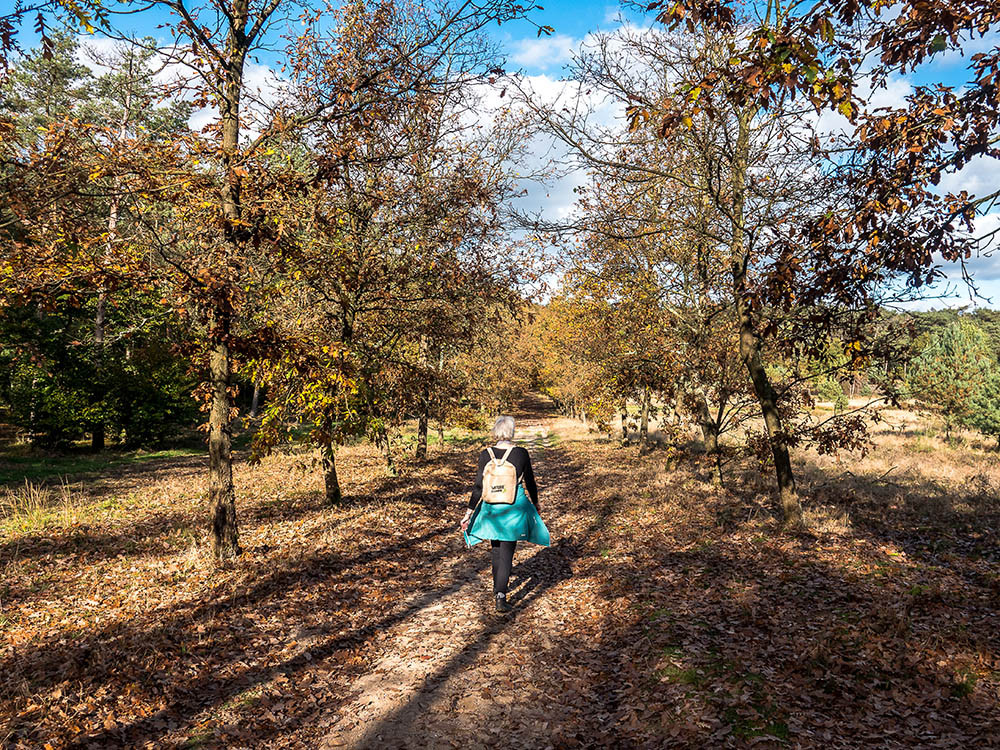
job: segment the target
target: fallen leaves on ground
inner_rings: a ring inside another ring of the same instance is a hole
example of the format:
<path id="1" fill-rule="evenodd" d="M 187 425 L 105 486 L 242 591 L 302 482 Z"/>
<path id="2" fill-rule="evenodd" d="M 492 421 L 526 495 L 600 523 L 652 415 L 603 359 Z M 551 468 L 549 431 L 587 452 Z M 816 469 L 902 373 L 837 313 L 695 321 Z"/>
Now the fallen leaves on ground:
<path id="1" fill-rule="evenodd" d="M 999 570 L 996 547 L 997 499 L 984 495 L 964 524 L 926 517 L 905 503 L 894 511 L 877 487 L 855 486 L 849 502 L 827 491 L 823 503 L 847 503 L 853 524 L 826 534 L 785 535 L 759 506 L 763 487 L 748 475 L 735 475 L 721 488 L 697 456 L 657 451 L 643 458 L 540 413 L 526 415 L 554 435 L 532 448 L 553 547 L 518 549 L 512 585 L 516 612 L 505 619 L 490 613 L 488 551 L 465 549 L 455 528 L 470 482 L 475 450 L 439 450 L 427 464 L 406 464 L 400 477 L 386 478 L 376 455 L 362 447 L 346 450 L 340 463 L 349 503 L 337 508 L 323 506 L 318 476 L 294 471 L 295 457 L 273 457 L 257 468 L 240 467 L 241 560 L 219 568 L 204 555 L 202 472 L 188 458 L 152 470 L 111 474 L 94 484 L 86 522 L 19 535 L 1 541 L 0 742 L 9 747 L 335 747 L 339 736 L 374 747 L 576 747 L 1000 747 Z"/>

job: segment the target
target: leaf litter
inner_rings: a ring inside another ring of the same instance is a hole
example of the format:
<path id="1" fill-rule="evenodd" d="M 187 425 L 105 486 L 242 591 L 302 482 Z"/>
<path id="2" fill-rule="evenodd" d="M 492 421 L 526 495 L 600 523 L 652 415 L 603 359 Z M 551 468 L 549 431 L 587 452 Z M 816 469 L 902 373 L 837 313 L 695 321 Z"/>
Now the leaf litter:
<path id="1" fill-rule="evenodd" d="M 519 549 L 512 580 L 513 615 L 501 618 L 490 611 L 488 551 L 465 548 L 456 529 L 476 452 L 440 449 L 427 464 L 404 464 L 402 477 L 385 477 L 378 456 L 361 446 L 344 450 L 342 465 L 348 504 L 324 507 L 318 477 L 290 472 L 295 457 L 275 456 L 256 468 L 240 466 L 241 560 L 219 568 L 204 555 L 202 479 L 188 464 L 150 476 L 134 472 L 101 478 L 94 496 L 119 498 L 74 525 L 2 540 L 0 741 L 4 747 L 288 747 L 515 747 L 1000 747 L 1000 661 L 998 655 L 1000 572 L 982 539 L 996 539 L 997 509 L 980 511 L 974 532 L 852 500 L 853 527 L 796 536 L 782 534 L 773 519 L 754 512 L 758 489 L 749 481 L 719 487 L 696 456 L 637 455 L 537 411 L 520 422 L 535 452 L 544 516 L 553 534 L 553 547 Z"/>

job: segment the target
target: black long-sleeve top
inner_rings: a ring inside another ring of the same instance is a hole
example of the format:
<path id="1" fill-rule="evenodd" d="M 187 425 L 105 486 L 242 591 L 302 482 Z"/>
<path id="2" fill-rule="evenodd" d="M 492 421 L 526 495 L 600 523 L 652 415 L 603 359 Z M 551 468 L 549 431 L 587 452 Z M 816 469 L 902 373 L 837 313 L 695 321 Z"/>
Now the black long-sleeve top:
<path id="1" fill-rule="evenodd" d="M 506 460 L 516 467 L 518 480 L 523 482 L 527 494 L 532 503 L 538 508 L 538 494 L 529 454 L 525 448 L 516 445 L 510 452 Z M 478 470 L 473 490 L 468 505 L 469 509 L 474 509 L 482 496 L 484 469 L 491 457 L 487 449 L 483 449 L 478 460 Z M 508 448 L 492 446 L 493 452 L 499 458 L 503 456 Z"/>

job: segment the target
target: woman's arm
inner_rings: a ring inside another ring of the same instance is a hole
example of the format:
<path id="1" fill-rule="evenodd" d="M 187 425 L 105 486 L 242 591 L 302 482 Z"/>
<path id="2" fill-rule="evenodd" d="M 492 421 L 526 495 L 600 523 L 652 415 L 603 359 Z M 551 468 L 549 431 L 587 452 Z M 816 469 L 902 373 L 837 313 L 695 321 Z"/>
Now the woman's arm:
<path id="1" fill-rule="evenodd" d="M 528 493 L 529 498 L 538 510 L 538 492 L 530 457 L 528 453 L 523 475 L 523 480 L 526 492 Z"/>
<path id="2" fill-rule="evenodd" d="M 479 456 L 478 463 L 477 474 L 472 492 L 468 505 L 470 510 L 475 508 L 482 496 L 483 484 L 483 475 L 486 464 L 488 460 L 488 453 L 484 449 Z"/>

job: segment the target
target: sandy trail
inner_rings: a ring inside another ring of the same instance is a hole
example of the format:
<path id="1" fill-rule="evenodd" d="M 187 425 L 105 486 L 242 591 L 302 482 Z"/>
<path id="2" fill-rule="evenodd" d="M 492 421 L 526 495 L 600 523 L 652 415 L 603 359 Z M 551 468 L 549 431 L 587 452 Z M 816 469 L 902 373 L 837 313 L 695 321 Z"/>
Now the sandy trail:
<path id="1" fill-rule="evenodd" d="M 450 747 L 484 747 L 494 744 L 501 723 L 508 724 L 512 712 L 545 710 L 519 691 L 510 689 L 525 658 L 523 648 L 551 646 L 546 631 L 558 623 L 568 597 L 572 597 L 574 585 L 568 559 L 559 551 L 558 530 L 568 520 L 561 501 L 567 473 L 560 452 L 553 448 L 559 439 L 553 428 L 555 418 L 534 411 L 517 418 L 517 442 L 529 449 L 539 481 L 543 515 L 553 534 L 554 546 L 546 549 L 527 544 L 517 550 L 510 597 L 516 611 L 504 617 L 492 611 L 487 548 L 481 546 L 468 550 L 454 538 L 443 543 L 445 551 L 428 563 L 437 566 L 441 594 L 422 606 L 411 607 L 414 613 L 392 629 L 385 653 L 354 686 L 354 698 L 331 718 L 330 731 L 321 746 L 325 748 Z M 544 736 L 544 722 L 527 721 Z M 415 591 L 414 604 L 427 594 Z M 462 500 L 456 497 L 456 522 Z"/>

